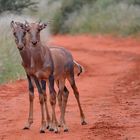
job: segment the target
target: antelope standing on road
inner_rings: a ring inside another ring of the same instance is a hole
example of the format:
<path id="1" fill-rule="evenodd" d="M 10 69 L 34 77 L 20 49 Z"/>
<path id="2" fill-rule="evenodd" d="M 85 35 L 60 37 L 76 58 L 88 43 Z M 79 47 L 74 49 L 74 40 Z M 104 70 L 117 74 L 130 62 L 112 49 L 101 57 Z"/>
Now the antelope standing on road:
<path id="1" fill-rule="evenodd" d="M 60 125 L 63 125 L 64 129 L 64 131 L 66 131 L 68 130 L 66 126 L 64 117 L 65 113 L 65 111 L 68 95 L 68 91 L 66 87 L 65 86 L 65 79 L 69 77 L 69 82 L 71 78 L 67 75 L 67 71 L 69 74 L 69 70 L 64 69 L 64 64 L 66 63 L 62 62 L 63 66 L 59 67 L 62 58 L 64 57 L 65 58 L 62 54 L 64 53 L 65 54 L 71 58 L 71 55 L 69 55 L 69 52 L 62 48 L 60 49 L 61 48 L 52 47 L 54 48 L 50 48 L 52 56 L 54 56 L 56 57 L 53 57 L 53 61 L 57 62 L 58 63 L 54 63 L 54 67 L 55 67 L 54 71 L 55 79 L 59 88 L 58 98 L 59 104 L 61 110 Z M 84 120 L 84 115 L 81 107 L 80 102 L 78 98 L 79 98 L 78 91 L 74 91 L 75 95 L 76 98 L 79 106 L 82 122 L 82 124 L 86 124 L 86 122 Z M 34 47 L 32 46 L 37 45 L 38 41 L 37 43 L 34 41 L 31 42 L 32 44 L 28 44 L 30 42 L 28 42 L 31 39 L 27 38 L 25 39 L 26 45 L 24 44 L 26 46 L 29 45 L 27 46 Z M 81 69 L 80 65 L 75 62 L 74 61 L 74 66 L 78 67 L 81 71 Z M 19 34 L 21 40 L 23 41 L 24 39 L 23 40 L 24 35 L 20 36 L 22 35 Z M 36 72 L 37 76 L 40 79 L 42 79 L 42 77 L 39 77 L 38 75 L 41 72 Z M 34 59 L 37 59 L 36 62 L 38 62 L 38 56 L 37 57 L 34 53 L 35 57 Z M 21 33 L 22 32 L 24 32 L 23 29 L 23 24 L 19 24 L 22 25 Z M 29 28 L 26 27 L 26 29 L 29 33 Z M 77 90 L 77 88 L 73 86 L 73 88 Z M 39 68 L 37 68 L 37 71 L 40 71 Z M 31 53 L 30 48 L 28 51 Z M 45 26 L 45 24 L 42 24 L 42 26 Z M 60 58 L 58 60 L 58 62 L 56 58 Z M 19 39 L 17 35 L 17 40 Z M 59 55 L 59 57 L 57 53 L 61 54 Z M 38 27 L 39 29 L 37 30 L 40 30 L 39 26 Z M 44 79 L 46 80 L 46 78 L 43 78 Z M 37 50 L 38 52 L 38 47 Z M 68 57 L 67 59 L 69 60 Z M 44 75 L 42 76 L 44 77 Z M 41 28 L 41 25 L 40 26 Z M 39 55 L 40 57 L 40 54 Z M 44 84 L 44 81 L 43 82 Z"/>
<path id="2" fill-rule="evenodd" d="M 65 112 L 67 100 L 68 97 L 66 93 L 68 92 L 64 92 L 65 86 L 65 80 L 67 79 L 69 82 L 74 92 L 74 94 L 77 100 L 80 111 L 81 118 L 82 122 L 82 124 L 86 124 L 85 119 L 85 117 L 82 109 L 81 106 L 79 98 L 79 93 L 75 82 L 74 73 L 74 61 L 72 56 L 70 52 L 63 48 L 54 47 L 50 48 L 46 47 L 48 46 L 43 46 L 40 39 L 40 31 L 46 28 L 47 24 L 41 24 L 40 22 L 38 23 L 26 23 L 25 26 L 29 36 L 29 46 L 31 51 L 32 61 L 33 66 L 36 70 L 35 75 L 40 79 L 46 80 L 47 78 L 50 67 L 50 59 L 48 59 L 48 57 L 50 54 L 53 61 L 53 65 L 54 69 L 53 74 L 54 77 L 57 82 L 59 89 L 58 97 L 59 102 L 60 103 L 61 103 L 61 99 L 59 99 L 60 98 L 62 97 L 62 105 L 60 104 L 61 113 L 60 121 L 60 125 L 62 125 L 64 126 L 64 130 L 67 129 L 65 121 Z M 45 65 L 45 69 L 44 67 Z"/>
<path id="3" fill-rule="evenodd" d="M 21 23 L 12 21 L 11 24 L 11 26 L 15 40 L 15 42 L 19 51 L 20 55 L 22 59 L 22 64 L 25 70 L 27 77 L 28 81 L 29 93 L 29 100 L 30 104 L 29 109 L 29 115 L 27 123 L 24 128 L 25 129 L 29 129 L 31 125 L 33 122 L 33 109 L 34 91 L 34 87 L 32 82 L 34 79 L 34 83 L 35 82 L 40 96 L 44 95 L 45 106 L 47 119 L 48 124 L 47 127 L 51 126 L 50 125 L 50 117 L 48 111 L 47 103 L 46 89 L 46 82 L 45 80 L 41 80 L 41 86 L 39 81 L 35 75 L 33 75 L 31 64 L 31 53 L 29 47 L 27 47 L 28 45 L 28 38 L 26 34 L 26 31 L 23 29 L 21 27 L 22 24 Z M 42 126 L 41 127 L 40 132 L 44 132 L 45 128 L 46 130 L 45 122 L 42 122 Z M 41 98 L 43 97 L 40 97 L 40 104 L 42 104 Z"/>

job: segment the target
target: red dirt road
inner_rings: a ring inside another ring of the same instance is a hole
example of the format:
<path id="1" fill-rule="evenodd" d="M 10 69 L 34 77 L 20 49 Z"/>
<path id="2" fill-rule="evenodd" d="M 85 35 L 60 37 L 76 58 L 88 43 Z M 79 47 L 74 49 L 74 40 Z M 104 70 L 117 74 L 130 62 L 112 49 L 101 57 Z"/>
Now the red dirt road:
<path id="1" fill-rule="evenodd" d="M 13 83 L 2 85 L 0 87 L 0 140 L 61 140 L 130 140 L 140 140 L 140 39 L 124 38 L 118 38 L 107 36 L 57 36 L 53 38 L 52 43 L 62 46 L 69 49 L 72 53 L 75 59 L 85 67 L 85 73 L 79 77 L 76 78 L 77 83 L 80 93 L 81 101 L 88 125 L 84 126 L 80 126 L 80 120 L 79 113 L 76 101 L 73 94 L 71 90 L 70 91 L 66 115 L 67 124 L 69 128 L 69 133 L 64 133 L 62 129 L 58 135 L 48 131 L 44 134 L 39 134 L 40 120 L 41 119 L 40 112 L 40 107 L 38 99 L 38 93 L 35 91 L 34 115 L 34 122 L 30 130 L 22 130 L 28 116 L 28 103 L 29 105 L 28 97 L 27 82 L 23 80 L 17 81 Z M 57 113 L 59 117 L 59 110 L 57 104 Z"/>

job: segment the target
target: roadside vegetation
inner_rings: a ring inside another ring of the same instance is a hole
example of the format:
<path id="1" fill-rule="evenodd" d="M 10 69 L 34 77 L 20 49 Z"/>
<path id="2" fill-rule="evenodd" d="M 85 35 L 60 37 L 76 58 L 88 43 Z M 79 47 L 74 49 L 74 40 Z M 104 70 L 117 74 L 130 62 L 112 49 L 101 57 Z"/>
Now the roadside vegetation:
<path id="1" fill-rule="evenodd" d="M 140 0 L 66 0 L 56 0 L 58 1 L 52 0 L 41 0 L 39 3 L 37 13 L 35 16 L 38 18 L 40 18 L 44 21 L 50 20 L 52 21 L 51 28 L 51 32 L 54 34 L 77 34 L 81 33 L 100 34 L 112 34 L 126 36 L 139 34 L 140 30 Z M 27 11 L 32 15 L 34 15 L 34 12 L 30 11 L 31 12 Z M 41 10 L 44 9 L 46 10 Z"/>

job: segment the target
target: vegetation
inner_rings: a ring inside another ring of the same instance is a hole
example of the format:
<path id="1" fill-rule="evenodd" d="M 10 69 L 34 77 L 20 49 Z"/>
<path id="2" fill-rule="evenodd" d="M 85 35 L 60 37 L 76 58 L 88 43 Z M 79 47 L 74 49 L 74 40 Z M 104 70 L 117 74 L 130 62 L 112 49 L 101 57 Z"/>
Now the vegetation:
<path id="1" fill-rule="evenodd" d="M 57 12 L 53 15 L 54 21 L 52 27 L 52 31 L 54 34 L 61 33 L 90 33 L 94 34 L 101 33 L 109 33 L 125 35 L 131 35 L 139 33 L 140 29 L 140 1 L 138 0 L 115 0 L 117 1 L 111 0 L 75 0 L 67 1 L 63 0 L 60 2 L 62 2 L 61 6 Z"/>
<path id="2" fill-rule="evenodd" d="M 37 3 L 38 2 L 33 2 L 30 0 L 0 0 L 0 13 L 2 13 L 6 11 L 14 12 L 19 13 L 21 13 L 23 9 L 24 10 L 26 8 L 30 8 L 34 9 L 36 7 L 34 7 Z"/>
<path id="3" fill-rule="evenodd" d="M 7 15 L 3 14 L 5 15 L 1 15 L 0 20 L 0 34 L 1 32 L 0 41 L 0 74 L 0 83 L 6 82 L 12 80 L 18 79 L 22 77 L 24 77 L 25 73 L 24 70 L 21 65 L 21 61 L 18 50 L 16 47 L 12 33 L 10 26 L 10 22 L 13 20 L 22 21 L 23 23 L 24 19 L 31 20 L 30 18 L 23 16 Z"/>

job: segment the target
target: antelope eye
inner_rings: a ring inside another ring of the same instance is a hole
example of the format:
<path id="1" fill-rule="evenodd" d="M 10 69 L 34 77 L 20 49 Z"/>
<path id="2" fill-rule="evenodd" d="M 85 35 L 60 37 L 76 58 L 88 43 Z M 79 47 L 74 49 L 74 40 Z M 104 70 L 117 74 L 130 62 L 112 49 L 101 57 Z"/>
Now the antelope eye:
<path id="1" fill-rule="evenodd" d="M 26 33 L 27 32 L 23 32 L 24 37 Z"/>
<path id="2" fill-rule="evenodd" d="M 37 28 L 36 32 L 37 31 L 38 34 L 41 30 L 40 28 Z"/>
<path id="3" fill-rule="evenodd" d="M 28 28 L 25 30 L 28 32 L 31 30 Z"/>
<path id="4" fill-rule="evenodd" d="M 16 32 L 14 32 L 13 35 L 16 36 Z"/>

